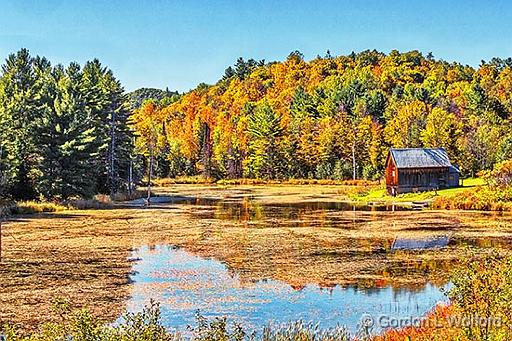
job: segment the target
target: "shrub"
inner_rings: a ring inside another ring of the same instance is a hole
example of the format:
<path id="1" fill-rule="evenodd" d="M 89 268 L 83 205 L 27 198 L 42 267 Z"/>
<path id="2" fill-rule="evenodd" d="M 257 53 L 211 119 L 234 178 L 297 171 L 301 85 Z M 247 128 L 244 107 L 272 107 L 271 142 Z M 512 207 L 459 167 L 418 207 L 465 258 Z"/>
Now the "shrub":
<path id="1" fill-rule="evenodd" d="M 423 325 L 421 327 L 415 326 L 410 326 L 400 329 L 388 329 L 381 335 L 374 337 L 372 341 L 445 341 L 449 340 L 466 341 L 467 339 L 463 337 L 461 330 L 455 326 L 444 325 L 441 329 L 438 325 L 440 321 L 448 321 L 456 312 L 456 308 L 452 305 L 438 305 L 425 317 Z"/>
<path id="2" fill-rule="evenodd" d="M 80 210 L 93 209 L 100 209 L 111 208 L 113 205 L 111 198 L 107 195 L 103 194 L 98 194 L 92 199 L 79 199 L 69 200 L 65 203 L 71 208 Z"/>
<path id="3" fill-rule="evenodd" d="M 86 310 L 82 310 L 72 313 L 69 310 L 69 305 L 64 302 L 58 302 L 54 305 L 56 309 L 62 317 L 63 321 L 59 323 L 46 323 L 41 326 L 40 332 L 27 336 L 22 336 L 13 326 L 6 326 L 2 329 L 7 341 L 45 341 L 62 340 L 85 341 L 177 341 L 182 339 L 181 334 L 168 331 L 161 325 L 159 305 L 152 301 L 140 313 L 128 313 L 123 318 L 123 323 L 113 327 L 104 324 L 99 320 L 95 318 Z"/>
<path id="4" fill-rule="evenodd" d="M 461 318 L 472 319 L 479 319 L 484 318 L 488 322 L 484 325 L 475 321 L 469 325 L 461 325 L 463 334 L 471 340 L 512 340 L 512 332 L 509 327 L 512 320 L 512 312 L 510 308 L 512 304 L 512 258 L 504 259 L 497 254 L 493 254 L 479 260 L 468 262 L 456 271 L 452 277 L 453 288 L 449 292 L 449 296 L 455 306 L 460 309 Z"/>
<path id="5" fill-rule="evenodd" d="M 237 179 L 221 180 L 217 181 L 217 185 L 276 185 L 280 184 L 285 185 L 333 185 L 356 186 L 364 186 L 377 185 L 379 181 L 359 180 L 345 180 L 323 179 L 299 179 L 277 180 L 273 180 L 251 179 L 244 178 L 242 179 Z"/>
<path id="6" fill-rule="evenodd" d="M 109 197 L 105 195 L 98 195 L 91 199 L 73 199 L 58 203 L 41 201 L 42 202 L 32 201 L 26 201 L 3 203 L 1 206 L 1 215 L 6 216 L 20 214 L 34 214 L 50 212 L 57 212 L 76 209 L 78 210 L 111 208 L 113 204 Z"/>
<path id="7" fill-rule="evenodd" d="M 67 210 L 69 208 L 66 206 L 61 204 L 50 202 L 22 201 L 24 202 L 19 202 L 11 204 L 8 208 L 11 214 L 30 214 L 48 212 L 54 212 Z"/>
<path id="8" fill-rule="evenodd" d="M 332 163 L 328 162 L 325 162 L 318 164 L 315 171 L 315 178 L 320 179 L 332 179 L 333 177 L 333 167 Z"/>
<path id="9" fill-rule="evenodd" d="M 264 328 L 262 338 L 264 341 L 277 340 L 282 341 L 286 340 L 307 341 L 346 341 L 350 340 L 350 335 L 346 328 L 341 326 L 325 329 L 321 329 L 318 324 L 308 323 L 301 321 L 288 323 L 275 326 L 270 324 Z"/>
<path id="10" fill-rule="evenodd" d="M 270 180 L 256 179 L 245 178 L 241 178 L 239 179 L 222 179 L 217 181 L 216 184 L 224 186 L 229 185 L 258 185 L 270 183 Z"/>
<path id="11" fill-rule="evenodd" d="M 512 160 L 507 160 L 496 164 L 491 172 L 484 172 L 484 177 L 489 185 L 498 187 L 503 188 L 508 188 L 512 187 Z"/>
<path id="12" fill-rule="evenodd" d="M 111 198 L 112 201 L 116 201 L 119 202 L 132 200 L 147 197 L 147 190 L 137 189 L 139 190 L 135 190 L 130 193 L 124 192 L 119 192 L 114 194 Z"/>
<path id="13" fill-rule="evenodd" d="M 159 304 L 152 300 L 143 310 L 142 312 L 136 313 L 127 313 L 123 318 L 124 322 L 115 328 L 110 332 L 113 337 L 108 340 L 133 341 L 155 341 L 160 340 L 164 341 L 183 340 L 180 334 L 176 332 L 171 332 L 167 330 L 162 326 L 160 308 Z"/>
<path id="14" fill-rule="evenodd" d="M 47 341 L 62 340 L 85 341 L 179 341 L 184 340 L 180 333 L 167 330 L 161 323 L 161 317 L 159 304 L 152 301 L 139 313 L 126 313 L 119 324 L 114 326 L 104 324 L 84 309 L 72 313 L 67 302 L 59 300 L 54 303 L 54 308 L 61 317 L 62 322 L 56 323 L 45 323 L 39 328 L 39 332 L 27 336 L 21 335 L 13 326 L 4 326 L 3 333 L 7 341 Z M 299 321 L 276 325 L 268 324 L 260 335 L 253 331 L 249 333 L 237 321 L 229 325 L 225 317 L 216 317 L 210 320 L 204 317 L 198 312 L 196 316 L 196 328 L 189 327 L 189 339 L 199 341 L 240 341 L 247 340 L 280 341 L 290 340 L 301 341 L 348 341 L 350 336 L 346 328 L 340 326 L 323 330 L 316 324 Z"/>
<path id="15" fill-rule="evenodd" d="M 512 304 L 512 258 L 504 258 L 495 253 L 478 259 L 467 260 L 452 274 L 451 279 L 453 286 L 447 293 L 452 303 L 448 306 L 439 305 L 426 317 L 421 327 L 416 326 L 395 330 L 388 330 L 382 336 L 376 337 L 375 341 L 413 340 L 417 341 L 438 340 L 471 340 L 475 341 L 512 340 L 512 330 L 509 326 L 512 321 L 512 312 L 510 308 Z"/>
<path id="16" fill-rule="evenodd" d="M 234 321 L 231 327 L 228 326 L 226 317 L 215 317 L 210 321 L 199 313 L 198 310 L 196 317 L 197 327 L 195 328 L 188 327 L 193 333 L 193 340 L 202 341 L 244 341 L 246 334 L 242 326 Z M 250 337 L 254 339 L 254 334 Z"/>
<path id="17" fill-rule="evenodd" d="M 208 184 L 215 183 L 215 180 L 211 178 L 207 178 L 197 175 L 199 176 L 184 176 L 173 178 L 164 178 L 156 179 L 152 180 L 152 183 L 156 186 L 163 187 L 175 184 Z"/>
<path id="18" fill-rule="evenodd" d="M 436 209 L 447 209 L 470 210 L 499 211 L 512 211 L 512 190 L 508 188 L 507 189 L 495 188 L 478 186 L 473 189 L 466 190 L 451 196 L 439 196 L 434 199 L 432 207 Z"/>

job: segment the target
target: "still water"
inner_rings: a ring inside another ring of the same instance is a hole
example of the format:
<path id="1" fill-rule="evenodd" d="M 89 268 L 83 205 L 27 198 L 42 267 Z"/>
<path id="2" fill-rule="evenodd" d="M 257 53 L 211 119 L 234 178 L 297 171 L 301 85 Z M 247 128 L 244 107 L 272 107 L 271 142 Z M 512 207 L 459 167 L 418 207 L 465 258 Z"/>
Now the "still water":
<path id="1" fill-rule="evenodd" d="M 182 198 L 165 199 L 159 209 L 182 207 L 187 218 L 200 224 L 197 249 L 205 251 L 200 254 L 214 255 L 209 259 L 190 252 L 194 247 L 175 248 L 164 243 L 136 248 L 131 256 L 135 261 L 133 267 L 133 292 L 128 304 L 128 310 L 139 311 L 151 298 L 161 303 L 163 325 L 173 329 L 186 330 L 187 326 L 194 326 L 196 311 L 207 317 L 225 316 L 231 321 L 236 321 L 253 330 L 259 330 L 270 322 L 281 323 L 300 320 L 319 323 L 322 328 L 345 326 L 354 334 L 363 315 L 369 314 L 376 318 L 383 315 L 401 319 L 422 317 L 439 302 L 446 302 L 445 290 L 446 276 L 453 267 L 454 256 L 445 250 L 436 258 L 431 255 L 422 260 L 423 250 L 397 256 L 390 248 L 396 238 L 430 238 L 434 236 L 450 236 L 448 246 L 455 253 L 467 248 L 512 248 L 512 241 L 506 236 L 480 236 L 488 227 L 495 231 L 512 226 L 512 215 L 492 215 L 475 212 L 412 211 L 406 207 L 388 206 L 366 206 L 335 202 L 311 202 L 262 204 L 250 199 L 236 200 Z M 353 276 L 355 285 L 322 287 L 316 284 L 323 279 L 337 279 Z M 313 284 L 298 287 L 290 285 L 294 280 L 294 273 L 304 276 L 297 282 Z M 236 255 L 228 266 L 219 260 L 228 259 L 230 252 Z M 382 282 L 364 279 L 383 277 L 391 280 Z M 407 277 L 417 283 L 410 286 L 407 281 L 394 282 Z M 439 278 L 434 284 L 416 279 Z"/>
<path id="2" fill-rule="evenodd" d="M 289 284 L 271 279 L 252 282 L 244 282 L 224 264 L 214 259 L 205 259 L 180 249 L 165 245 L 158 245 L 151 247 L 143 246 L 132 253 L 134 261 L 132 280 L 134 281 L 132 296 L 128 303 L 128 311 L 137 311 L 152 298 L 161 303 L 163 325 L 172 329 L 186 330 L 187 325 L 195 325 L 195 316 L 198 309 L 205 317 L 225 316 L 232 321 L 236 321 L 254 330 L 258 330 L 270 322 L 279 323 L 299 320 L 319 322 L 321 327 L 331 327 L 344 324 L 351 332 L 355 332 L 362 315 L 369 314 L 375 317 L 386 315 L 396 318 L 423 316 L 439 302 L 447 300 L 441 288 L 428 284 L 420 288 L 405 288 L 395 289 L 391 286 L 367 289 L 352 287 L 340 287 L 322 288 L 316 285 L 308 285 L 299 289 L 292 288 Z"/>

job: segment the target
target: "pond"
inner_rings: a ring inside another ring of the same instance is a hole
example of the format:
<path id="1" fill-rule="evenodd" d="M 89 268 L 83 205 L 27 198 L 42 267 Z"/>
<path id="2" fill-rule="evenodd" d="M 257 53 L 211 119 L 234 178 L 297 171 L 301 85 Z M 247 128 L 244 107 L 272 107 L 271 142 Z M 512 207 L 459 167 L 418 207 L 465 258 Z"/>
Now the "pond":
<path id="1" fill-rule="evenodd" d="M 151 297 L 162 302 L 164 325 L 177 329 L 193 323 L 196 309 L 208 316 L 224 315 L 259 329 L 271 319 L 278 322 L 299 319 L 319 321 L 324 327 L 339 323 L 354 329 L 363 313 L 423 314 L 444 297 L 440 290 L 449 281 L 451 273 L 466 259 L 477 259 L 492 251 L 512 256 L 512 215 L 480 212 L 392 210 L 354 207 L 320 198 L 306 202 L 273 194 L 272 201 L 266 196 L 251 198 L 232 198 L 224 191 L 202 193 L 202 187 L 193 193 L 184 190 L 174 195 L 184 197 L 203 196 L 196 200 L 156 203 L 150 207 L 121 207 L 110 210 L 73 211 L 15 218 L 7 223 L 0 286 L 0 320 L 34 327 L 56 316 L 51 307 L 56 297 L 69 297 L 72 304 L 90 306 L 93 314 L 115 321 L 127 306 L 138 312 Z M 409 250 L 410 240 L 432 240 L 432 236 L 450 236 L 447 247 L 438 249 Z M 126 277 L 132 269 L 132 283 L 127 285 Z M 140 260 L 127 263 L 130 256 Z"/>
<path id="2" fill-rule="evenodd" d="M 161 303 L 163 324 L 168 328 L 182 330 L 195 324 L 195 316 L 198 309 L 205 317 L 225 316 L 231 321 L 236 321 L 253 330 L 259 330 L 270 322 L 279 323 L 299 320 L 319 322 L 321 327 L 347 326 L 350 331 L 355 332 L 363 314 L 369 314 L 375 317 L 385 315 L 391 318 L 402 318 L 422 316 L 439 302 L 447 300 L 441 288 L 431 284 L 422 287 L 394 289 L 390 286 L 362 289 L 352 286 L 323 288 L 313 284 L 295 288 L 286 283 L 270 279 L 251 282 L 244 281 L 224 264 L 212 259 L 206 259 L 167 245 L 159 245 L 152 247 L 141 247 L 133 252 L 132 257 L 137 260 L 133 268 L 134 272 L 131 278 L 134 282 L 132 296 L 128 304 L 128 310 L 137 311 L 152 298 Z"/>
<path id="3" fill-rule="evenodd" d="M 135 244 L 133 272 L 133 292 L 128 304 L 129 311 L 139 311 L 151 298 L 161 303 L 163 323 L 166 327 L 186 330 L 186 326 L 195 326 L 196 311 L 207 317 L 227 316 L 228 320 L 240 322 L 249 329 L 259 330 L 270 322 L 279 323 L 301 320 L 314 322 L 325 328 L 343 325 L 355 333 L 362 316 L 368 314 L 377 317 L 385 315 L 391 318 L 415 318 L 423 316 L 438 303 L 448 301 L 444 293 L 447 286 L 449 273 L 469 248 L 510 248 L 511 242 L 509 231 L 512 220 L 510 215 L 496 216 L 479 213 L 470 213 L 431 211 L 412 211 L 404 207 L 355 205 L 337 202 L 307 202 L 263 204 L 251 199 L 236 200 L 180 197 L 154 204 L 155 213 L 173 209 L 192 227 L 184 228 L 182 223 L 169 234 L 179 234 L 164 241 L 155 240 L 152 244 Z M 447 248 L 437 250 L 392 251 L 392 244 L 400 238 L 410 244 L 411 238 L 430 240 L 440 236 L 450 236 L 446 240 Z M 490 225 L 492 221 L 492 234 L 483 237 Z"/>

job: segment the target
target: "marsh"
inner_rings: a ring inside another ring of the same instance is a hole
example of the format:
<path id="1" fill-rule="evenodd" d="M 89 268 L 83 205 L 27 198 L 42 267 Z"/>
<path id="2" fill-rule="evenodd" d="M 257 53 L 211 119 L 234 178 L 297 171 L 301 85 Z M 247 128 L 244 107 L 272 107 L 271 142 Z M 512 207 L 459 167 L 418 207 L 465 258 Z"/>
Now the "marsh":
<path id="1" fill-rule="evenodd" d="M 380 309 L 394 309 L 393 305 L 422 314 L 444 299 L 440 289 L 447 285 L 450 272 L 463 258 L 474 257 L 493 251 L 510 254 L 512 235 L 512 215 L 471 212 L 370 208 L 345 204 L 339 197 L 339 188 L 320 186 L 249 186 L 225 187 L 200 185 L 180 185 L 157 190 L 162 194 L 177 199 L 144 208 L 126 205 L 107 210 L 70 211 L 13 218 L 4 224 L 3 255 L 0 265 L 0 322 L 21 323 L 31 330 L 40 322 L 60 319 L 51 306 L 56 298 L 64 298 L 75 307 L 88 307 L 93 313 L 113 322 L 127 309 L 136 310 L 150 298 L 160 299 L 167 327 L 179 327 L 189 323 L 196 308 L 208 316 L 225 315 L 242 318 L 255 327 L 267 320 L 323 318 L 317 311 L 338 312 L 323 320 L 329 325 L 339 323 L 353 324 L 363 311 L 380 304 Z M 395 237 L 420 238 L 452 234 L 448 248 L 417 251 L 410 250 L 392 251 L 391 246 Z M 275 307 L 286 307 L 286 314 Z"/>

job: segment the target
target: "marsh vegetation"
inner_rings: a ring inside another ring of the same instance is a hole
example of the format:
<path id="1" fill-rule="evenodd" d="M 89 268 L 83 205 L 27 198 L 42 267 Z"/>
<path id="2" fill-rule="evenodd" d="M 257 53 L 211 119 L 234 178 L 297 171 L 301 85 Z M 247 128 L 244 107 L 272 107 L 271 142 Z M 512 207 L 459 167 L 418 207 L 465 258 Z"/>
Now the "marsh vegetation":
<path id="1" fill-rule="evenodd" d="M 141 247 L 174 246 L 194 256 L 218 261 L 247 288 L 263 280 L 278 281 L 298 290 L 302 288 L 351 288 L 366 289 L 391 288 L 398 290 L 420 291 L 427 285 L 441 286 L 447 283 L 450 271 L 466 258 L 477 259 L 492 250 L 509 255 L 512 235 L 512 215 L 496 213 L 449 211 L 419 211 L 370 208 L 363 210 L 332 199 L 339 191 L 338 187 L 312 186 L 249 186 L 223 187 L 207 185 L 175 185 L 159 191 L 175 199 L 170 202 L 158 204 L 145 208 L 135 205 L 123 205 L 107 210 L 64 211 L 27 216 L 14 216 L 4 225 L 3 256 L 0 265 L 0 309 L 1 323 L 19 323 L 24 330 L 34 329 L 41 322 L 58 320 L 59 316 L 52 312 L 52 302 L 59 296 L 72 303 L 72 308 L 88 307 L 91 314 L 105 321 L 114 321 L 122 314 L 134 287 L 131 275 L 136 259 L 129 259 L 133 251 Z M 453 234 L 448 248 L 422 251 L 391 251 L 390 247 L 396 237 L 425 237 L 442 234 Z"/>

